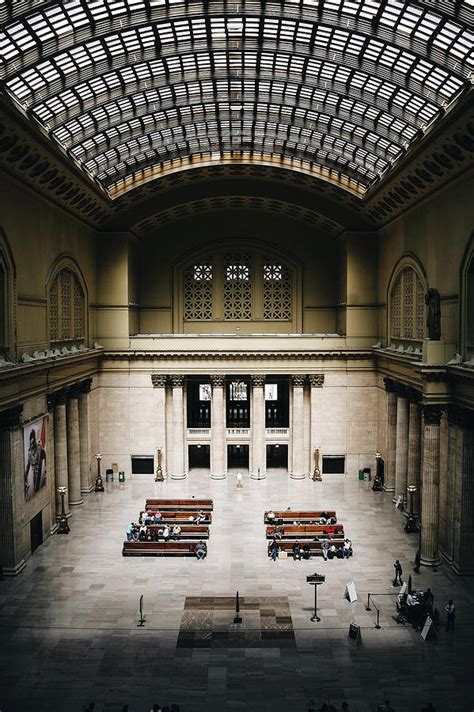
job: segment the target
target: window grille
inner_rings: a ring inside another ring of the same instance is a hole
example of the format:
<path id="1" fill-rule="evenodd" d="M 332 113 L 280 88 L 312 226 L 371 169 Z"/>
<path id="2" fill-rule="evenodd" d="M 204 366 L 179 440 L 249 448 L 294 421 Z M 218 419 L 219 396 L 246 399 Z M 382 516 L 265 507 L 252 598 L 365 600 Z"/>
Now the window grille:
<path id="1" fill-rule="evenodd" d="M 264 264 L 263 269 L 263 313 L 264 319 L 275 320 L 291 320 L 292 316 L 292 277 L 291 273 L 287 268 L 280 264 L 267 260 Z"/>
<path id="2" fill-rule="evenodd" d="M 416 271 L 411 267 L 405 267 L 398 276 L 392 289 L 390 297 L 390 310 L 391 338 L 396 340 L 415 341 L 423 340 L 425 333 L 425 287 L 422 280 Z"/>
<path id="3" fill-rule="evenodd" d="M 85 314 L 85 296 L 77 275 L 70 268 L 63 268 L 56 276 L 50 288 L 49 297 L 49 326 L 50 342 L 55 345 L 64 342 L 83 342 L 85 338 L 85 329 L 86 325 Z"/>
<path id="4" fill-rule="evenodd" d="M 213 284 L 213 265 L 210 259 L 205 260 L 191 265 L 185 270 L 184 281 L 184 320 L 212 320 L 213 314 L 213 302 L 212 298 Z"/>
<path id="5" fill-rule="evenodd" d="M 251 270 L 251 258 L 249 254 L 230 253 L 225 256 L 224 279 L 224 320 L 250 320 L 252 317 L 252 293 Z"/>

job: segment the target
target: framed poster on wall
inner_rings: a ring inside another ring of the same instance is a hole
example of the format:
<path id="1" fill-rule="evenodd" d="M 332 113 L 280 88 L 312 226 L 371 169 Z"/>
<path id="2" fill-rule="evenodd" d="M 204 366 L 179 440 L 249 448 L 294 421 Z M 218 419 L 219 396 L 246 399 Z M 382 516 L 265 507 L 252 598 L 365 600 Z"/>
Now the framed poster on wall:
<path id="1" fill-rule="evenodd" d="M 24 474 L 24 481 L 25 499 L 31 499 L 46 483 L 47 470 L 46 445 L 46 415 L 30 423 L 23 428 L 24 448 L 24 461 L 25 465 Z"/>

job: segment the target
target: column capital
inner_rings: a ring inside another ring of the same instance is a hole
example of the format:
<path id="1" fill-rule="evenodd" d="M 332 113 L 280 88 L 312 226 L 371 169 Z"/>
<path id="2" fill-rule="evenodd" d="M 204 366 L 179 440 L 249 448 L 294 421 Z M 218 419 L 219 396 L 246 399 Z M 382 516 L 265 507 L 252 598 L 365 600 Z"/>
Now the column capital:
<path id="1" fill-rule="evenodd" d="M 325 377 L 324 374 L 309 374 L 308 378 L 309 380 L 310 386 L 313 387 L 322 388 L 324 384 Z"/>
<path id="2" fill-rule="evenodd" d="M 265 375 L 259 374 L 254 374 L 252 375 L 251 376 L 251 381 L 253 386 L 256 387 L 263 387 L 265 384 Z"/>
<path id="3" fill-rule="evenodd" d="M 67 396 L 69 400 L 76 399 L 80 396 L 81 383 L 77 383 L 72 385 L 67 389 Z"/>
<path id="4" fill-rule="evenodd" d="M 225 376 L 221 374 L 211 374 L 210 377 L 211 383 L 213 388 L 216 387 L 223 387 L 225 379 Z"/>
<path id="5" fill-rule="evenodd" d="M 90 378 L 82 381 L 78 384 L 79 390 L 79 394 L 82 395 L 87 394 L 90 392 L 92 383 L 92 378 Z"/>
<path id="6" fill-rule="evenodd" d="M 459 405 L 455 404 L 448 405 L 448 420 L 450 425 L 456 425 L 462 427 L 466 429 L 474 429 L 474 411 L 465 408 Z"/>
<path id="7" fill-rule="evenodd" d="M 444 407 L 440 405 L 423 405 L 423 412 L 424 424 L 427 425 L 439 426 L 440 424 L 441 417 Z"/>
<path id="8" fill-rule="evenodd" d="M 53 410 L 56 406 L 61 405 L 65 405 L 68 397 L 68 389 L 61 389 L 57 391 L 47 395 L 47 402 L 48 410 Z"/>
<path id="9" fill-rule="evenodd" d="M 151 374 L 151 378 L 152 384 L 154 388 L 159 387 L 165 387 L 167 383 L 167 377 L 166 375 L 158 374 Z"/>
<path id="10" fill-rule="evenodd" d="M 304 387 L 306 380 L 306 375 L 304 374 L 295 374 L 291 375 L 291 380 L 294 387 Z"/>
<path id="11" fill-rule="evenodd" d="M 392 379 L 388 378 L 384 378 L 384 384 L 385 390 L 389 393 L 397 393 L 398 388 L 398 384 Z"/>
<path id="12" fill-rule="evenodd" d="M 406 391 L 406 396 L 410 403 L 417 404 L 415 403 L 420 403 L 421 399 L 421 392 L 413 388 L 407 386 Z"/>
<path id="13" fill-rule="evenodd" d="M 184 384 L 184 379 L 185 379 L 184 375 L 176 374 L 172 375 L 170 375 L 170 379 L 173 387 L 182 387 Z"/>
<path id="14" fill-rule="evenodd" d="M 20 421 L 21 415 L 23 411 L 23 405 L 18 405 L 14 407 L 4 411 L 0 412 L 0 429 L 10 429 L 16 427 L 20 425 Z"/>

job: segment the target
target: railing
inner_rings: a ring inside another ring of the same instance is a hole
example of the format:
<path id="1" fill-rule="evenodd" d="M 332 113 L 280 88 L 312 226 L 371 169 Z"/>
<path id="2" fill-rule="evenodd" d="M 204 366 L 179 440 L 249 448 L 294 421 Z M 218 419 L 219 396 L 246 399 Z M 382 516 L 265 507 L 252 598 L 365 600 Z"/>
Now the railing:
<path id="1" fill-rule="evenodd" d="M 187 436 L 192 438 L 193 437 L 210 437 L 211 431 L 209 428 L 188 428 L 187 431 Z"/>
<path id="2" fill-rule="evenodd" d="M 227 428 L 227 436 L 244 436 L 248 437 L 250 434 L 250 429 L 248 428 Z"/>
<path id="3" fill-rule="evenodd" d="M 277 437 L 281 438 L 281 437 L 285 438 L 289 437 L 289 428 L 266 428 L 266 436 L 269 437 Z"/>

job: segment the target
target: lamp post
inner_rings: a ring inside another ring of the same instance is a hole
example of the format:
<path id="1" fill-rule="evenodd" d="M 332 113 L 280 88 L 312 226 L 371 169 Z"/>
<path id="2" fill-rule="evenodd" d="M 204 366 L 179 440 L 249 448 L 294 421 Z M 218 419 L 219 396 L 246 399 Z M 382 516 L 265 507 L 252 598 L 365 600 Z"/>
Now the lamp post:
<path id="1" fill-rule="evenodd" d="M 58 528 L 57 531 L 58 534 L 67 534 L 71 531 L 66 517 L 64 505 L 64 499 L 67 489 L 65 486 L 61 486 L 56 489 L 61 498 L 61 510 Z"/>
<path id="2" fill-rule="evenodd" d="M 319 466 L 319 459 L 320 453 L 319 448 L 315 448 L 314 453 L 314 459 L 315 465 L 313 473 L 313 478 L 312 476 L 313 481 L 320 481 L 322 480 L 320 467 Z"/>
<path id="3" fill-rule="evenodd" d="M 158 447 L 157 450 L 157 466 L 155 476 L 155 482 L 162 481 L 164 480 L 163 473 L 163 471 L 161 463 L 162 451 L 160 447 Z"/>
<path id="4" fill-rule="evenodd" d="M 97 474 L 95 484 L 95 491 L 98 492 L 102 492 L 104 491 L 104 487 L 103 480 L 101 474 L 101 455 L 99 452 L 97 455 L 96 453 L 97 465 Z"/>
<path id="5" fill-rule="evenodd" d="M 414 496 L 418 488 L 414 485 L 408 485 L 407 490 L 409 494 L 410 498 L 410 510 L 409 512 L 410 516 L 413 516 L 414 510 Z"/>

